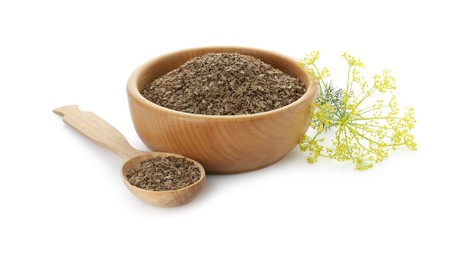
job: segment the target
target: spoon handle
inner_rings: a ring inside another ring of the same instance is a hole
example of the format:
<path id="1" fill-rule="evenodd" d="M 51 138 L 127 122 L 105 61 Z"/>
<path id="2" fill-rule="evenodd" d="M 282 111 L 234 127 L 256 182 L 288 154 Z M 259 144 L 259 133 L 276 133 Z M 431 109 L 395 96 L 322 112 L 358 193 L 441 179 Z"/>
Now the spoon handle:
<path id="1" fill-rule="evenodd" d="M 88 138 L 95 143 L 105 148 L 121 157 L 125 161 L 139 155 L 145 154 L 145 152 L 134 149 L 120 132 L 111 125 L 92 112 L 84 111 L 80 110 L 76 104 L 62 107 L 53 110 L 54 113 L 63 117 L 63 121 Z"/>

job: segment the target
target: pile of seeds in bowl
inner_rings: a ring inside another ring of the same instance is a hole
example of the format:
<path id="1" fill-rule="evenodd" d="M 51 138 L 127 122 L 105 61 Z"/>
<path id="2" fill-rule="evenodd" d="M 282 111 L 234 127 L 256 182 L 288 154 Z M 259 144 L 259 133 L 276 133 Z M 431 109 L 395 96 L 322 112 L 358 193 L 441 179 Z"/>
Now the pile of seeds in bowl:
<path id="1" fill-rule="evenodd" d="M 178 68 L 155 80 L 141 90 L 141 94 L 150 101 L 158 105 L 175 110 L 194 114 L 217 115 L 234 115 L 253 114 L 277 109 L 292 103 L 301 97 L 305 92 L 305 86 L 299 79 L 292 77 L 254 57 L 233 53 L 210 53 L 190 60 Z"/>
<path id="2" fill-rule="evenodd" d="M 129 170 L 126 176 L 130 184 L 139 188 L 156 191 L 177 190 L 188 186 L 194 183 L 200 179 L 201 175 L 200 169 L 193 162 L 183 158 L 171 156 L 165 157 L 161 157 L 157 156 L 149 159 L 144 160 L 135 168 Z"/>

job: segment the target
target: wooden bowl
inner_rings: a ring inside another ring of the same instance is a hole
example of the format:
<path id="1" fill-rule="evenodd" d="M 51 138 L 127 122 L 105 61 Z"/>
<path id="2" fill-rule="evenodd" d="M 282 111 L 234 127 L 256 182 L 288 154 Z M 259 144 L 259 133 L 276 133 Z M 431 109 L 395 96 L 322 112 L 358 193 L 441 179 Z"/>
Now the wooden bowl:
<path id="1" fill-rule="evenodd" d="M 309 117 L 312 111 L 311 106 L 317 95 L 317 82 L 310 77 L 307 72 L 297 66 L 297 61 L 284 55 L 264 50 L 241 47 L 201 47 L 173 52 L 153 59 L 140 66 L 130 77 L 127 84 L 127 89 L 130 111 L 134 126 L 139 136 L 148 148 L 154 151 L 164 151 L 184 155 L 201 163 L 208 173 L 215 174 L 235 173 L 249 171 L 267 166 L 281 159 L 296 146 L 297 142 L 306 131 L 308 127 Z M 305 85 L 307 89 L 305 94 L 298 100 L 284 107 L 271 111 L 250 115 L 220 116 L 193 114 L 172 110 L 155 104 L 143 97 L 140 92 L 144 87 L 155 79 L 180 66 L 192 58 L 209 53 L 219 53 L 221 52 L 235 52 L 255 57 L 292 76 L 299 78 Z"/>

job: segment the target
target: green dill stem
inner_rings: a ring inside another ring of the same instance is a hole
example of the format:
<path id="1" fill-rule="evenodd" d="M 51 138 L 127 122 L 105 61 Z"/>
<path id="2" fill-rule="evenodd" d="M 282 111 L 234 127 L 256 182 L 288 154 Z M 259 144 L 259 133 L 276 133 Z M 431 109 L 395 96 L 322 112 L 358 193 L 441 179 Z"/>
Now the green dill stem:
<path id="1" fill-rule="evenodd" d="M 321 131 L 317 131 L 313 138 L 312 139 L 312 140 L 316 140 L 317 136 L 318 136 L 325 131 L 321 130 Z"/>
<path id="2" fill-rule="evenodd" d="M 360 124 L 350 123 L 350 125 L 356 126 L 357 130 L 361 130 L 367 132 L 371 132 L 377 134 L 378 134 L 379 131 L 375 128 L 380 129 L 382 128 L 382 126 L 378 126 L 368 125 Z M 393 137 L 389 136 L 385 131 L 385 134 L 383 134 L 383 138 L 386 137 L 390 139 Z M 369 127 L 374 127 L 375 129 L 371 128 Z"/>
<path id="3" fill-rule="evenodd" d="M 397 119 L 401 120 L 398 122 L 400 122 L 405 118 L 399 117 L 388 116 L 386 117 L 372 117 L 368 118 L 362 117 L 364 118 L 358 118 L 354 119 L 354 121 L 358 121 L 374 119 L 378 120 Z"/>
<path id="4" fill-rule="evenodd" d="M 357 134 L 358 135 L 364 139 L 368 140 L 369 142 L 376 143 L 376 141 L 371 139 L 368 137 L 367 137 L 359 132 L 358 133 L 358 129 L 354 129 L 356 130 L 352 132 L 353 135 Z"/>
<path id="5" fill-rule="evenodd" d="M 316 71 L 315 75 L 316 74 L 318 76 L 316 76 L 318 79 L 319 72 L 319 68 L 314 64 L 312 64 L 312 65 Z M 319 85 L 321 90 L 323 89 L 323 85 L 326 85 L 326 84 L 321 76 L 320 80 L 322 84 L 322 86 L 320 83 Z"/>
<path id="6" fill-rule="evenodd" d="M 359 128 L 365 131 L 369 131 L 368 130 L 371 132 L 377 133 L 378 131 L 375 129 L 382 129 L 382 126 L 370 125 L 361 124 L 353 123 L 350 122 L 349 125 L 351 125 L 355 127 Z"/>
<path id="7" fill-rule="evenodd" d="M 357 131 L 356 133 L 364 139 L 365 139 L 374 144 L 378 144 L 378 142 L 365 136 Z M 392 145 L 384 143 L 385 148 L 386 147 L 388 147 L 392 146 Z M 386 137 L 390 138 L 390 139 L 392 138 L 386 135 Z"/>
<path id="8" fill-rule="evenodd" d="M 362 102 L 377 90 L 377 88 L 373 86 L 370 90 L 371 91 L 363 92 L 361 92 L 366 94 L 360 99 L 360 100 L 357 104 L 356 106 L 358 107 Z"/>
<path id="9" fill-rule="evenodd" d="M 381 105 L 383 106 L 376 107 L 370 106 L 366 108 L 359 110 L 361 115 L 362 114 L 363 114 L 371 112 L 375 110 L 379 110 L 383 108 L 390 107 L 389 105 Z"/>
<path id="10" fill-rule="evenodd" d="M 347 83 L 346 92 L 347 96 L 349 92 L 349 87 L 351 86 L 353 82 L 350 82 L 350 74 L 352 67 L 353 66 L 349 65 L 347 76 Z"/>
<path id="11" fill-rule="evenodd" d="M 344 115 L 340 113 L 341 112 L 336 110 L 338 109 L 334 109 L 334 116 L 335 114 L 336 118 L 333 117 L 329 118 L 333 121 L 338 122 Z"/>
<path id="12" fill-rule="evenodd" d="M 371 153 L 372 153 L 369 149 L 362 145 L 360 141 L 359 140 L 359 139 L 356 135 L 352 133 L 353 137 L 356 141 L 358 145 L 359 145 L 368 152 Z"/>
<path id="13" fill-rule="evenodd" d="M 378 132 L 376 129 L 368 128 L 370 127 L 374 127 L 380 129 L 381 129 L 381 126 L 376 126 L 368 125 L 370 126 L 363 124 L 349 123 L 349 125 L 351 125 L 361 129 L 365 131 L 368 131 L 377 133 Z"/>
<path id="14" fill-rule="evenodd" d="M 340 131 L 341 136 L 340 140 L 347 140 L 347 127 L 348 126 L 344 127 L 342 131 Z M 351 158 L 353 157 L 353 156 L 349 148 L 348 150 L 347 148 L 346 153 L 350 159 Z M 348 148 L 348 145 L 345 143 L 344 145 Z"/>

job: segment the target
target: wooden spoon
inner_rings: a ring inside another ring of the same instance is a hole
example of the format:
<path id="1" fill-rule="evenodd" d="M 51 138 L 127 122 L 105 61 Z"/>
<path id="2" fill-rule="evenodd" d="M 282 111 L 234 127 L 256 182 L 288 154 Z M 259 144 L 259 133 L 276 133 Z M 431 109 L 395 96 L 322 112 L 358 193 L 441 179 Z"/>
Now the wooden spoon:
<path id="1" fill-rule="evenodd" d="M 93 113 L 80 110 L 75 104 L 54 109 L 53 112 L 63 117 L 64 122 L 72 127 L 95 143 L 107 149 L 116 154 L 124 160 L 121 172 L 121 176 L 126 186 L 135 196 L 148 203 L 159 206 L 166 207 L 173 207 L 183 205 L 193 200 L 202 190 L 205 183 L 205 171 L 202 165 L 196 161 L 181 155 L 157 152 L 145 152 L 134 149 L 120 132 L 108 123 Z M 172 156 L 186 159 L 193 162 L 200 170 L 201 176 L 199 180 L 188 186 L 178 190 L 160 191 L 154 191 L 142 189 L 132 185 L 128 181 L 126 175 L 129 170 L 136 167 L 143 160 L 157 156 L 164 157 Z"/>

